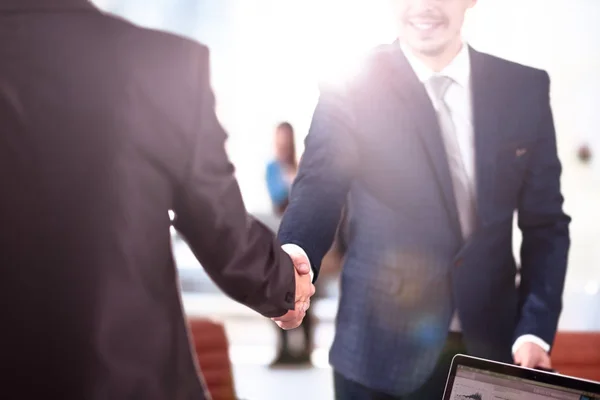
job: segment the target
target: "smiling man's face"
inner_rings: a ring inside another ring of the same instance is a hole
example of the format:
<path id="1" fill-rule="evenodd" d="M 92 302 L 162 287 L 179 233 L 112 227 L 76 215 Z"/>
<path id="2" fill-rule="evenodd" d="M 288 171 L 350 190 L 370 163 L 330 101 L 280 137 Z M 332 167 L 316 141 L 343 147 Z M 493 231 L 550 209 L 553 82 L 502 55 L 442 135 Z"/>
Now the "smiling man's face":
<path id="1" fill-rule="evenodd" d="M 461 31 L 466 11 L 475 5 L 476 0 L 392 0 L 396 13 L 396 17 L 399 27 L 399 34 L 402 41 L 416 53 L 429 57 L 435 57 L 443 53 L 461 42 Z"/>

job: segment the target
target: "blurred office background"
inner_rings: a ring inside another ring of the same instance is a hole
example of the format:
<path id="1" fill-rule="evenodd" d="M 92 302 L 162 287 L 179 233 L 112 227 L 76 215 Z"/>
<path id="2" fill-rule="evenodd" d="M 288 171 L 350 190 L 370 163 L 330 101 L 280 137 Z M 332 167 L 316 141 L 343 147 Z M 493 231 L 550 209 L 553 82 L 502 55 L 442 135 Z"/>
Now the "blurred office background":
<path id="1" fill-rule="evenodd" d="M 273 155 L 273 130 L 279 121 L 288 120 L 295 128 L 299 156 L 317 98 L 319 81 L 341 79 L 351 73 L 362 53 L 379 43 L 393 41 L 395 30 L 386 0 L 94 0 L 99 7 L 128 19 L 140 25 L 173 32 L 199 40 L 210 47 L 213 86 L 216 93 L 218 113 L 230 136 L 228 150 L 236 169 L 248 210 L 275 228 L 278 220 L 273 213 L 265 182 L 265 166 Z M 560 329 L 564 331 L 600 331 L 600 128 L 600 0 L 480 0 L 467 21 L 465 36 L 475 48 L 518 62 L 547 70 L 552 78 L 552 99 L 563 171 L 563 189 L 566 199 L 566 210 L 572 217 L 572 246 Z M 325 299 L 316 302 L 313 307 L 318 320 L 312 368 L 269 369 L 268 365 L 275 356 L 277 335 L 271 322 L 230 301 L 210 282 L 185 244 L 175 236 L 173 243 L 180 272 L 185 306 L 190 315 L 209 317 L 224 323 L 229 341 L 237 394 L 240 399 L 282 399 L 277 388 L 289 385 L 297 389 L 298 398 L 332 399 L 332 377 L 327 365 L 327 351 L 332 339 L 337 300 L 337 287 L 334 279 L 324 290 Z M 589 149 L 591 159 L 580 158 L 582 149 Z M 294 400 L 293 391 L 285 399 Z M 520 242 L 516 234 L 515 247 Z"/>

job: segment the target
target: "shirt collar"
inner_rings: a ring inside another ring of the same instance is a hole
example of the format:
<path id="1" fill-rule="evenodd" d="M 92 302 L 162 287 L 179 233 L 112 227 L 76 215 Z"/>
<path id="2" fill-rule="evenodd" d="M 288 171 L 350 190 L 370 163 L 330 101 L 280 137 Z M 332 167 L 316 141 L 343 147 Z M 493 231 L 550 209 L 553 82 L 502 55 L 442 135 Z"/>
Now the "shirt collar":
<path id="1" fill-rule="evenodd" d="M 410 49 L 405 45 L 401 43 L 401 48 L 407 60 L 420 81 L 424 83 L 434 76 L 439 75 L 446 76 L 450 78 L 459 85 L 464 88 L 468 88 L 469 86 L 471 71 L 471 67 L 469 49 L 467 44 L 463 44 L 462 48 L 449 65 L 444 68 L 441 72 L 437 73 L 435 72 L 414 55 Z"/>

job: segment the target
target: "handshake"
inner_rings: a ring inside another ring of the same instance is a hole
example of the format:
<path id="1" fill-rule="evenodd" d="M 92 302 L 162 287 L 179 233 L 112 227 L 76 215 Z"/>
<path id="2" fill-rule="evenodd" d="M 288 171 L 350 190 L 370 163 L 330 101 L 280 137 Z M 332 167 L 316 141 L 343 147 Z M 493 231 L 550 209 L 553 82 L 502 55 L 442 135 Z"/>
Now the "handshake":
<path id="1" fill-rule="evenodd" d="M 271 318 L 280 328 L 287 330 L 297 328 L 302 322 L 310 305 L 310 298 L 315 294 L 315 288 L 312 282 L 311 266 L 307 257 L 304 252 L 284 247 L 284 251 L 286 251 L 294 264 L 295 272 L 295 308 L 280 317 Z"/>

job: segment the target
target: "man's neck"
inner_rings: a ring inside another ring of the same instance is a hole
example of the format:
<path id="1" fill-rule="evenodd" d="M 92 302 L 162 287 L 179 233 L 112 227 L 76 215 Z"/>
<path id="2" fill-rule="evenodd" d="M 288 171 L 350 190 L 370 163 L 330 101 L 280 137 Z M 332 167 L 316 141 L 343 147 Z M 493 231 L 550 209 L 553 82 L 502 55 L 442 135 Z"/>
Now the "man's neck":
<path id="1" fill-rule="evenodd" d="M 439 54 L 434 55 L 430 55 L 415 51 L 412 49 L 410 49 L 413 55 L 426 65 L 430 69 L 437 73 L 440 72 L 450 64 L 459 53 L 461 51 L 463 44 L 462 40 L 459 39 L 452 43 Z"/>

